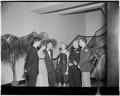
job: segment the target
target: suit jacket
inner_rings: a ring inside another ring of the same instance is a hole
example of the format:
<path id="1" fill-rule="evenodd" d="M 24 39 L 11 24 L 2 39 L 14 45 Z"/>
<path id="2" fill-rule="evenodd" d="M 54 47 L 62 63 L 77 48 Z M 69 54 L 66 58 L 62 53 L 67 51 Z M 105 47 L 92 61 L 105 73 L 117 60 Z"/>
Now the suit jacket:
<path id="1" fill-rule="evenodd" d="M 71 47 L 69 59 L 72 64 L 74 60 L 75 61 L 78 63 L 79 63 L 80 59 L 80 54 L 81 48 L 80 47 L 75 50 L 75 48 L 73 47 Z"/>
<path id="2" fill-rule="evenodd" d="M 50 50 L 51 54 L 50 53 L 51 57 L 49 55 L 48 51 L 46 49 L 43 51 L 45 54 L 45 61 L 48 73 L 49 72 L 54 72 L 54 68 L 53 59 L 53 50 Z"/>
<path id="3" fill-rule="evenodd" d="M 81 70 L 81 71 L 86 72 L 90 72 L 91 68 L 90 63 L 90 58 L 89 57 L 91 56 L 91 52 L 87 46 L 85 47 L 81 50 L 80 59 L 79 65 Z"/>
<path id="4" fill-rule="evenodd" d="M 38 69 L 39 59 L 37 51 L 38 50 L 34 47 L 32 45 L 28 52 L 26 57 L 25 66 L 26 71 L 27 69 L 27 74 L 30 75 L 37 75 L 38 73 Z"/>

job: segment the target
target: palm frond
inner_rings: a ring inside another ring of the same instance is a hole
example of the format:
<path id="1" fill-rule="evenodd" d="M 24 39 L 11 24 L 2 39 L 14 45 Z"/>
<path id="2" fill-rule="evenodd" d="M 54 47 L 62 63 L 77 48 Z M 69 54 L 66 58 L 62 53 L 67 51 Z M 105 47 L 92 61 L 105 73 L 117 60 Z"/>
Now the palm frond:
<path id="1" fill-rule="evenodd" d="M 10 54 L 12 53 L 10 44 L 9 43 L 6 39 L 2 38 L 1 39 L 1 60 L 4 62 L 9 62 L 10 60 Z"/>
<path id="2" fill-rule="evenodd" d="M 39 38 L 40 37 L 42 41 L 47 40 L 49 40 L 49 36 L 44 32 L 42 32 L 39 34 Z"/>
<path id="3" fill-rule="evenodd" d="M 19 38 L 13 35 L 12 35 L 10 39 L 10 43 L 12 46 L 15 42 L 15 40 L 16 42 Z"/>
<path id="4" fill-rule="evenodd" d="M 14 35 L 10 34 L 5 34 L 1 37 L 4 39 L 5 39 L 10 43 L 11 43 L 18 39 L 18 37 Z"/>
<path id="5" fill-rule="evenodd" d="M 14 53 L 14 49 L 13 46 L 16 40 L 18 40 L 18 37 L 11 34 L 4 34 L 1 38 L 2 47 L 1 50 L 1 56 L 2 54 L 1 58 L 3 62 L 10 62 L 11 58 L 10 57 L 12 56 L 10 55 Z"/>
<path id="6" fill-rule="evenodd" d="M 1 38 L 6 39 L 7 39 L 12 35 L 8 33 L 9 34 L 5 34 L 1 36 Z"/>
<path id="7" fill-rule="evenodd" d="M 100 37 L 96 38 L 97 45 L 100 47 L 103 47 L 105 45 L 106 45 L 107 38 L 106 40 L 107 36 L 107 32 L 104 32 Z"/>
<path id="8" fill-rule="evenodd" d="M 29 41 L 25 39 L 21 38 L 17 39 L 19 40 L 16 40 L 13 46 L 15 56 L 16 60 L 21 57 L 25 54 L 26 54 L 30 47 L 31 46 Z"/>
<path id="9" fill-rule="evenodd" d="M 100 29 L 96 31 L 94 35 L 90 41 L 87 46 L 90 48 L 93 48 L 97 46 L 101 47 L 105 45 L 106 43 L 106 39 L 107 29 L 107 25 L 104 25 L 104 26 L 100 28 Z"/>
<path id="10" fill-rule="evenodd" d="M 34 32 L 30 33 L 30 34 L 26 36 L 26 38 L 30 43 L 35 39 L 33 38 L 38 37 L 38 34 L 36 32 Z"/>

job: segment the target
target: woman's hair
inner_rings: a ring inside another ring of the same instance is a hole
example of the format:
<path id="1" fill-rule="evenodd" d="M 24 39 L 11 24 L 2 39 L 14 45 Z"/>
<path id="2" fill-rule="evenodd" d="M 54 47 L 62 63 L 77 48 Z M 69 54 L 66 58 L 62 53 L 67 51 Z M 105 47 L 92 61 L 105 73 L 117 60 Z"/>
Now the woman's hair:
<path id="1" fill-rule="evenodd" d="M 76 41 L 77 42 L 80 40 L 76 39 L 72 42 Z"/>
<path id="2" fill-rule="evenodd" d="M 42 40 L 44 41 L 41 41 L 41 46 L 46 46 L 47 45 L 47 41 L 46 40 Z"/>
<path id="3" fill-rule="evenodd" d="M 47 45 L 51 43 L 54 49 L 55 47 L 56 49 L 57 43 L 58 42 L 54 39 L 51 39 L 47 40 Z"/>
<path id="4" fill-rule="evenodd" d="M 63 42 L 62 41 L 61 45 L 64 44 L 65 46 L 65 50 L 67 46 L 67 44 L 66 44 Z M 61 48 L 60 46 L 61 50 L 63 49 Z"/>
<path id="5" fill-rule="evenodd" d="M 83 42 L 87 43 L 87 39 L 85 37 L 81 37 L 80 40 L 84 41 Z"/>
<path id="6" fill-rule="evenodd" d="M 78 42 L 78 39 L 76 39 L 71 43 Z"/>
<path id="7" fill-rule="evenodd" d="M 53 41 L 51 40 L 47 40 L 47 44 L 52 43 L 53 45 Z"/>

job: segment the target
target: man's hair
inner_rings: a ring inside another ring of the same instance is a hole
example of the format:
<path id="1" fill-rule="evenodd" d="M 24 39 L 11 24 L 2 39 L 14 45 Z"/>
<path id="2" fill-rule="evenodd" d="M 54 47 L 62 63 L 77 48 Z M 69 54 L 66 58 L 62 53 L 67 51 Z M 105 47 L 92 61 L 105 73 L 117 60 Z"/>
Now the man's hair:
<path id="1" fill-rule="evenodd" d="M 80 38 L 80 40 L 81 40 L 86 43 L 87 43 L 87 39 L 84 37 Z"/>
<path id="2" fill-rule="evenodd" d="M 40 41 L 41 40 L 40 37 L 35 37 L 32 42 L 31 45 L 33 45 L 36 41 Z"/>
<path id="3" fill-rule="evenodd" d="M 38 51 L 42 46 L 46 46 L 47 42 L 46 40 L 42 41 L 41 42 L 41 43 L 38 48 Z"/>
<path id="4" fill-rule="evenodd" d="M 65 46 L 65 50 L 67 46 L 67 44 L 66 44 L 63 42 L 62 41 L 61 45 L 64 44 Z M 60 46 L 61 50 L 63 49 L 61 48 Z"/>
<path id="5" fill-rule="evenodd" d="M 63 49 L 60 47 L 59 50 L 60 51 Z"/>

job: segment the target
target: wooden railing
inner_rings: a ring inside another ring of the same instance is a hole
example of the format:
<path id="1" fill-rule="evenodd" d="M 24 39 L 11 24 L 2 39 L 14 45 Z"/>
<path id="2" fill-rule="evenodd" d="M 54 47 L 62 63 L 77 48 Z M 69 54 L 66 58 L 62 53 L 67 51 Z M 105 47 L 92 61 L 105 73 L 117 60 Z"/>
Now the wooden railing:
<path id="1" fill-rule="evenodd" d="M 77 35 L 66 48 L 68 49 L 69 47 L 73 42 L 75 40 L 78 38 L 83 37 L 89 38 L 96 37 L 102 37 L 100 36 L 104 34 L 96 35 L 97 33 L 98 32 L 103 30 L 101 29 L 106 30 L 102 33 L 106 32 L 107 27 L 106 29 L 107 25 L 106 23 L 104 26 L 99 29 L 95 32 L 94 36 L 89 36 Z M 89 43 L 91 41 L 90 39 Z"/>
<path id="2" fill-rule="evenodd" d="M 92 38 L 91 39 L 87 44 L 89 44 L 91 41 L 93 37 L 101 37 L 104 33 L 105 32 L 107 31 L 107 24 L 104 25 L 104 26 L 99 29 L 95 32 L 94 36 L 89 36 L 77 35 L 69 44 L 66 48 L 69 52 L 70 50 L 70 49 L 74 40 L 75 40 L 82 37 L 88 38 Z M 98 31 L 100 33 L 101 34 L 97 35 Z M 54 60 L 57 60 L 57 58 L 55 59 L 54 57 Z"/>

